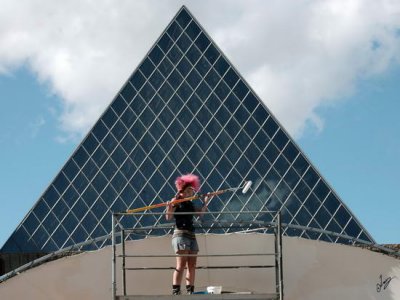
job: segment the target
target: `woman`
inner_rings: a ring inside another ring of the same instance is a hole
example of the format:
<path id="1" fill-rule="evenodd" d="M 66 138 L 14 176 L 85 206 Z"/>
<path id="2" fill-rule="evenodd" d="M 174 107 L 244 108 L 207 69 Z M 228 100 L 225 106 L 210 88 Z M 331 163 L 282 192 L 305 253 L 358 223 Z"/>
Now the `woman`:
<path id="1" fill-rule="evenodd" d="M 199 191 L 200 183 L 198 176 L 191 174 L 187 174 L 177 178 L 175 184 L 178 192 L 176 197 L 170 201 L 168 203 L 166 211 L 166 219 L 171 220 L 174 216 L 175 220 L 175 227 L 172 239 L 172 245 L 175 253 L 180 255 L 176 257 L 176 268 L 173 274 L 173 278 L 172 295 L 178 295 L 182 293 L 180 288 L 185 266 L 187 266 L 186 279 L 186 292 L 191 295 L 194 291 L 195 272 L 197 257 L 195 256 L 185 256 L 185 254 L 193 255 L 198 253 L 199 250 L 194 231 L 193 221 L 194 213 L 204 212 L 207 208 L 208 197 L 204 197 L 204 204 L 201 209 L 196 209 L 192 201 L 187 201 L 179 203 L 174 203 L 176 200 L 193 196 L 197 192 Z M 174 214 L 177 213 L 189 213 L 187 214 Z"/>

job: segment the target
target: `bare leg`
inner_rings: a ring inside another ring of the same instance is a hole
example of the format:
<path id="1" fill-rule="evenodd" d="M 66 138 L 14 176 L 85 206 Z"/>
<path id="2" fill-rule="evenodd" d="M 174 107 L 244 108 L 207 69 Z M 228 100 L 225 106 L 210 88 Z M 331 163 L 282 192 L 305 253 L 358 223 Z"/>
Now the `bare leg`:
<path id="1" fill-rule="evenodd" d="M 173 274 L 173 285 L 181 285 L 182 278 L 185 267 L 188 261 L 188 257 L 184 256 L 177 256 L 176 259 L 176 268 Z M 176 253 L 180 255 L 184 254 L 188 254 L 190 252 L 186 250 L 183 251 L 179 251 Z"/>
<path id="2" fill-rule="evenodd" d="M 196 265 L 197 261 L 197 257 L 196 256 L 192 256 L 187 258 L 187 266 L 186 281 L 186 285 L 189 285 L 194 286 L 195 278 Z M 196 254 L 196 252 L 190 252 L 190 254 Z"/>

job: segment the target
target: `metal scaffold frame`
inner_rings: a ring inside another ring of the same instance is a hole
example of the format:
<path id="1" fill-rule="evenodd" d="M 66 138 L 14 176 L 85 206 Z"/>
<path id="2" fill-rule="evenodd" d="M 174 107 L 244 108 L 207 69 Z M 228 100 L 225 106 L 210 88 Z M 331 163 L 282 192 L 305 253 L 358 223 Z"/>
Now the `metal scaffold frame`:
<path id="1" fill-rule="evenodd" d="M 155 270 L 164 270 L 175 269 L 172 267 L 150 267 L 126 268 L 126 259 L 133 258 L 148 258 L 175 257 L 178 255 L 132 255 L 126 254 L 125 240 L 129 234 L 131 234 L 158 229 L 172 230 L 174 225 L 170 223 L 156 226 L 151 226 L 132 228 L 124 228 L 120 221 L 122 216 L 162 215 L 165 213 L 153 212 L 142 212 L 138 213 L 113 213 L 112 216 L 112 280 L 112 300 L 117 300 L 119 296 L 127 297 L 126 271 Z M 249 232 L 261 230 L 273 229 L 274 235 L 274 253 L 260 253 L 238 254 L 220 254 L 192 255 L 199 257 L 218 257 L 257 256 L 275 256 L 275 261 L 274 265 L 238 266 L 213 266 L 195 267 L 198 269 L 225 269 L 245 267 L 258 268 L 275 268 L 275 273 L 276 289 L 274 299 L 283 300 L 284 293 L 283 274 L 282 230 L 281 215 L 280 211 L 270 212 L 272 211 L 251 211 L 245 212 L 229 212 L 231 214 L 250 214 L 271 213 L 275 214 L 275 222 L 257 221 L 237 221 L 236 225 L 247 225 L 247 228 L 252 227 L 250 230 L 244 230 L 239 232 Z M 197 229 L 212 228 L 207 226 L 212 224 L 213 229 L 231 228 L 235 223 L 231 221 L 225 222 L 215 220 L 211 222 L 204 221 L 196 224 Z M 122 259 L 122 295 L 117 295 L 117 259 Z M 121 236 L 121 254 L 117 256 L 117 236 Z M 202 214 L 227 214 L 228 212 L 205 212 Z M 177 213 L 180 214 L 188 214 L 186 213 Z"/>

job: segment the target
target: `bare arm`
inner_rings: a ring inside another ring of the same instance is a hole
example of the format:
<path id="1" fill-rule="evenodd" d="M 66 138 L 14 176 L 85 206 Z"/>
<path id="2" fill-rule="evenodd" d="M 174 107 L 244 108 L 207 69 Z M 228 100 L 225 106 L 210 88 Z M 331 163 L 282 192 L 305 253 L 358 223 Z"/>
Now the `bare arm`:
<path id="1" fill-rule="evenodd" d="M 166 213 L 166 220 L 169 221 L 173 218 L 173 215 L 176 209 L 176 208 L 173 204 L 173 203 L 175 199 L 171 199 L 173 200 L 167 202 Z"/>

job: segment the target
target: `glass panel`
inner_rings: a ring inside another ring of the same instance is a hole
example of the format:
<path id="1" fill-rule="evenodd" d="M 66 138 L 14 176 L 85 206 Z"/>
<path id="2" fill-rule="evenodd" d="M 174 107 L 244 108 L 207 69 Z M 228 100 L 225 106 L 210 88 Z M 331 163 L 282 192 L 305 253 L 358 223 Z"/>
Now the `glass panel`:
<path id="1" fill-rule="evenodd" d="M 220 55 L 217 49 L 211 44 L 208 48 L 205 53 L 205 56 L 212 65 Z"/>
<path id="2" fill-rule="evenodd" d="M 214 66 L 215 70 L 216 69 L 220 76 L 223 76 L 229 67 L 229 65 L 225 59 L 221 56 L 217 61 Z"/>
<path id="3" fill-rule="evenodd" d="M 69 184 L 69 182 L 68 180 L 62 172 L 61 171 L 54 181 L 53 185 L 57 190 L 60 193 L 58 194 L 62 194 L 65 190 Z"/>
<path id="4" fill-rule="evenodd" d="M 199 162 L 203 155 L 204 154 L 200 147 L 195 143 L 196 144 L 193 144 L 187 155 L 190 160 L 195 164 L 196 164 Z"/>
<path id="5" fill-rule="evenodd" d="M 320 180 L 317 185 L 314 189 L 314 192 L 316 195 L 320 200 L 321 201 L 323 201 L 329 192 L 329 188 L 327 186 L 323 181 L 324 180 Z"/>
<path id="6" fill-rule="evenodd" d="M 351 216 L 350 215 L 346 209 L 342 206 L 340 206 L 340 207 L 334 216 L 335 220 L 338 222 L 341 227 L 345 227 L 349 220 Z"/>
<path id="7" fill-rule="evenodd" d="M 155 71 L 150 78 L 149 81 L 151 84 L 156 90 L 159 89 L 164 80 L 163 76 L 161 74 L 158 70 L 155 70 Z"/>
<path id="8" fill-rule="evenodd" d="M 82 219 L 84 215 L 85 215 L 89 208 L 87 206 L 84 201 L 80 198 L 75 204 L 73 208 L 72 209 L 73 212 L 78 219 Z"/>
<path id="9" fill-rule="evenodd" d="M 218 84 L 218 85 L 215 90 L 215 92 L 221 100 L 225 99 L 229 93 L 230 91 L 228 86 L 222 81 Z"/>
<path id="10" fill-rule="evenodd" d="M 100 146 L 95 152 L 92 157 L 92 158 L 98 167 L 101 167 L 103 165 L 107 158 L 107 154 L 104 149 Z"/>
<path id="11" fill-rule="evenodd" d="M 310 222 L 312 217 L 311 216 L 308 212 L 304 207 L 302 207 L 299 212 L 296 216 L 296 221 L 297 221 L 299 225 L 303 226 L 307 226 L 309 222 Z"/>
<path id="12" fill-rule="evenodd" d="M 313 188 L 317 181 L 318 181 L 319 177 L 315 171 L 314 171 L 312 167 L 310 167 L 307 171 L 303 178 L 310 188 Z"/>
<path id="13" fill-rule="evenodd" d="M 162 49 L 164 53 L 167 53 L 171 46 L 173 42 L 167 35 L 163 35 L 159 41 L 158 44 L 158 46 Z"/>
<path id="14" fill-rule="evenodd" d="M 92 132 L 97 139 L 97 140 L 101 142 L 103 138 L 104 138 L 107 133 L 108 130 L 107 129 L 103 122 L 100 120 L 99 120 L 94 127 L 92 131 Z"/>
<path id="15" fill-rule="evenodd" d="M 201 52 L 204 52 L 206 50 L 210 43 L 210 41 L 203 32 L 202 32 L 195 41 L 196 46 L 198 47 Z"/>
<path id="16" fill-rule="evenodd" d="M 103 115 L 102 119 L 104 123 L 105 123 L 108 128 L 111 128 L 114 124 L 118 117 L 116 115 L 112 109 L 110 109 Z"/>
<path id="17" fill-rule="evenodd" d="M 103 190 L 107 183 L 107 180 L 103 174 L 101 172 L 97 174 L 92 183 L 95 189 L 99 192 L 101 192 Z"/>
<path id="18" fill-rule="evenodd" d="M 336 211 L 339 208 L 340 204 L 339 200 L 332 194 L 330 194 L 324 202 L 324 205 L 328 211 L 329 212 L 333 215 Z"/>
<path id="19" fill-rule="evenodd" d="M 119 140 L 121 140 L 124 135 L 126 134 L 127 130 L 127 129 L 120 120 L 118 120 L 114 127 L 113 127 L 111 131 L 116 139 Z"/>
<path id="20" fill-rule="evenodd" d="M 260 156 L 255 164 L 255 169 L 261 174 L 265 174 L 268 169 L 270 168 L 270 164 L 266 158 L 262 155 L 263 156 Z"/>
<path id="21" fill-rule="evenodd" d="M 79 195 L 75 188 L 72 186 L 70 186 L 64 194 L 63 196 L 62 196 L 66 204 L 70 206 L 68 207 L 72 207 L 73 203 L 79 198 Z M 60 199 L 59 203 L 61 201 Z"/>
<path id="22" fill-rule="evenodd" d="M 183 82 L 179 88 L 178 87 L 177 93 L 181 98 L 184 101 L 186 101 L 190 96 L 193 92 L 189 85 L 185 82 Z"/>
<path id="23" fill-rule="evenodd" d="M 305 171 L 307 170 L 308 166 L 309 166 L 307 161 L 305 159 L 301 153 L 297 158 L 293 164 L 294 169 L 297 171 L 300 176 L 302 176 Z"/>
<path id="24" fill-rule="evenodd" d="M 170 128 L 170 132 L 172 136 L 175 140 L 181 135 L 184 129 L 183 128 L 180 124 L 180 123 L 176 118 L 172 123 Z"/>
<path id="25" fill-rule="evenodd" d="M 186 55 L 193 66 L 197 62 L 201 55 L 200 51 L 197 49 L 195 45 L 192 45 L 186 54 Z"/>
<path id="26" fill-rule="evenodd" d="M 135 88 L 138 92 L 140 90 L 146 79 L 144 77 L 139 71 L 136 71 L 132 76 L 130 80 L 131 83 Z"/>
<path id="27" fill-rule="evenodd" d="M 129 108 L 122 114 L 121 119 L 122 121 L 128 129 L 132 125 L 136 118 L 136 115 L 131 108 Z"/>
<path id="28" fill-rule="evenodd" d="M 289 168 L 289 164 L 286 160 L 281 154 L 277 159 L 275 163 L 274 162 L 274 167 L 276 171 L 281 175 L 279 176 L 284 176 L 284 175 L 288 169 Z"/>
<path id="29" fill-rule="evenodd" d="M 117 143 L 116 139 L 111 135 L 113 134 L 108 134 L 106 138 L 104 140 L 102 144 L 104 148 L 108 153 L 109 154 L 111 154 L 115 147 L 116 147 Z"/>
<path id="30" fill-rule="evenodd" d="M 191 18 L 189 14 L 188 14 L 186 10 L 182 9 L 180 13 L 179 14 L 176 19 L 179 24 L 182 28 L 185 28 L 191 20 Z"/>
<path id="31" fill-rule="evenodd" d="M 151 136 L 147 131 L 143 137 L 140 144 L 145 152 L 148 153 L 150 152 L 153 147 L 155 143 L 154 139 Z"/>
<path id="32" fill-rule="evenodd" d="M 209 62 L 203 57 L 201 57 L 198 62 L 195 66 L 196 70 L 203 76 L 207 75 L 206 74 L 209 70 L 211 66 Z"/>
<path id="33" fill-rule="evenodd" d="M 145 103 L 149 103 L 149 102 L 154 95 L 155 93 L 155 91 L 149 83 L 147 82 L 143 87 L 141 91 L 140 90 L 140 95 L 141 95 L 144 101 L 143 106 Z M 134 106 L 136 108 L 138 104 L 137 101 Z M 135 109 L 136 113 L 137 112 L 139 111 Z M 141 102 L 140 104 L 142 104 Z"/>
<path id="34" fill-rule="evenodd" d="M 164 107 L 164 102 L 160 97 L 159 95 L 155 95 L 149 104 L 149 106 L 152 110 L 155 115 L 156 113 L 156 115 L 160 113 Z"/>
<path id="35" fill-rule="evenodd" d="M 325 228 L 329 221 L 331 217 L 331 216 L 324 207 L 320 207 L 320 208 L 316 214 L 315 217 L 316 221 L 319 223 L 322 228 Z"/>
<path id="36" fill-rule="evenodd" d="M 259 103 L 259 101 L 256 97 L 252 92 L 250 92 L 243 101 L 243 104 L 247 109 L 251 114 L 255 109 Z M 268 117 L 264 117 L 265 120 Z"/>
<path id="37" fill-rule="evenodd" d="M 123 98 L 122 98 L 119 94 L 111 105 L 112 109 L 119 115 L 126 109 L 127 105 L 127 104 Z M 129 98 L 128 99 L 128 103 L 133 97 L 133 96 Z M 129 82 L 127 85 L 130 86 Z"/>
<path id="38" fill-rule="evenodd" d="M 297 155 L 298 155 L 299 151 L 291 141 L 288 142 L 290 143 L 288 143 L 283 151 L 283 153 L 288 161 L 291 163 L 293 162 Z"/>
<path id="39" fill-rule="evenodd" d="M 212 69 L 211 69 L 208 74 L 207 74 L 205 79 L 209 86 L 213 89 L 219 81 L 220 79 L 219 75 Z"/>
<path id="40" fill-rule="evenodd" d="M 201 80 L 201 77 L 195 69 L 191 71 L 187 78 L 187 81 L 192 88 L 195 89 L 197 87 Z"/>
<path id="41" fill-rule="evenodd" d="M 225 107 L 226 106 L 221 106 L 218 110 L 216 114 L 215 115 L 216 118 L 223 127 L 228 121 L 230 117 L 230 113 L 229 112 Z"/>
<path id="42" fill-rule="evenodd" d="M 317 212 L 317 211 L 321 204 L 319 200 L 316 198 L 314 194 L 310 194 L 306 201 L 305 200 L 305 205 L 308 210 L 312 216 L 313 215 Z"/>
<path id="43" fill-rule="evenodd" d="M 280 151 L 281 150 L 284 148 L 288 141 L 288 138 L 284 132 L 280 129 L 279 129 L 275 136 L 274 135 L 273 141 Z"/>
<path id="44" fill-rule="evenodd" d="M 55 215 L 58 216 L 64 216 L 68 210 L 69 209 L 68 207 L 62 199 L 55 205 L 52 210 Z"/>
<path id="45" fill-rule="evenodd" d="M 239 125 L 235 119 L 231 118 L 229 122 L 227 124 L 225 128 L 225 129 L 229 135 L 233 138 L 235 138 L 237 134 L 238 134 L 240 130 L 240 126 Z"/>
<path id="46" fill-rule="evenodd" d="M 122 164 L 125 160 L 127 156 L 127 155 L 124 150 L 123 150 L 121 146 L 118 146 L 114 152 L 111 157 L 112 157 L 113 161 L 115 162 L 117 166 L 121 166 Z M 90 178 L 89 176 L 88 178 Z"/>
<path id="47" fill-rule="evenodd" d="M 269 116 L 269 115 L 266 110 L 263 106 L 259 105 L 252 115 L 261 126 L 265 121 L 266 121 Z M 264 130 L 266 130 L 265 127 L 264 125 Z M 267 130 L 266 132 L 268 132 Z"/>
<path id="48" fill-rule="evenodd" d="M 179 25 L 175 22 L 172 22 L 172 23 L 167 30 L 168 35 L 174 40 L 176 40 L 180 35 L 182 31 L 182 30 Z"/>
<path id="49" fill-rule="evenodd" d="M 166 84 L 165 82 L 161 88 L 160 88 L 159 92 L 158 92 L 161 97 L 164 101 L 166 101 L 170 98 L 173 93 L 173 90 L 170 85 L 166 82 Z"/>
<path id="50" fill-rule="evenodd" d="M 264 152 L 264 154 L 269 161 L 270 163 L 274 163 L 279 154 L 279 152 L 277 148 L 271 142 L 267 147 Z"/>
<path id="51" fill-rule="evenodd" d="M 310 194 L 310 190 L 306 184 L 301 180 L 298 184 L 294 191 L 297 196 L 300 200 L 301 201 L 305 201 L 305 200 L 308 196 Z"/>
<path id="52" fill-rule="evenodd" d="M 231 89 L 233 88 L 239 79 L 239 77 L 233 69 L 231 67 L 224 77 L 224 80 L 228 85 Z"/>
<path id="53" fill-rule="evenodd" d="M 75 162 L 76 162 L 79 167 L 82 167 L 87 160 L 89 156 L 86 151 L 85 151 L 83 147 L 79 147 L 75 154 L 74 154 L 73 158 Z"/>
<path id="54" fill-rule="evenodd" d="M 46 202 L 49 207 L 51 207 L 55 204 L 59 197 L 59 195 L 55 188 L 52 186 L 50 186 L 45 193 L 43 197 L 43 198 Z"/>
<path id="55" fill-rule="evenodd" d="M 173 69 L 173 66 L 170 61 L 166 58 L 161 62 L 161 64 L 159 66 L 159 70 L 164 77 L 167 78 L 170 73 Z"/>
<path id="56" fill-rule="evenodd" d="M 196 22 L 191 22 L 188 27 L 187 27 L 185 31 L 192 40 L 195 40 L 198 35 L 200 32 L 201 31 L 197 24 L 194 23 Z"/>
<path id="57" fill-rule="evenodd" d="M 249 91 L 249 90 L 245 84 L 244 84 L 242 80 L 240 80 L 236 85 L 233 91 L 237 95 L 239 99 L 243 99 L 247 94 Z"/>
<path id="58" fill-rule="evenodd" d="M 122 176 L 122 172 L 117 172 L 113 179 L 112 179 L 111 183 L 115 190 L 119 192 L 123 189 L 127 182 L 127 181 L 123 175 Z"/>
<path id="59" fill-rule="evenodd" d="M 158 170 L 163 174 L 171 174 L 173 171 L 175 166 L 172 163 L 167 157 L 166 159 L 164 159 L 162 163 L 159 165 Z"/>
<path id="60" fill-rule="evenodd" d="M 290 195 L 288 199 L 285 204 L 285 205 L 290 212 L 293 216 L 296 214 L 299 209 L 301 205 L 300 201 L 298 199 L 294 194 Z"/>
<path id="61" fill-rule="evenodd" d="M 293 168 L 289 168 L 288 172 L 287 173 L 284 178 L 285 181 L 293 190 L 300 179 L 299 175 L 295 172 Z"/>
<path id="62" fill-rule="evenodd" d="M 239 99 L 238 101 L 237 97 L 232 94 L 230 94 L 224 102 L 224 104 L 231 113 L 233 113 L 240 104 Z"/>
<path id="63" fill-rule="evenodd" d="M 76 190 L 80 193 L 82 193 L 86 187 L 87 187 L 89 183 L 87 179 L 83 174 L 84 173 L 79 173 L 78 175 L 73 182 L 73 184 Z"/>
<path id="64" fill-rule="evenodd" d="M 149 77 L 153 71 L 155 67 L 152 62 L 151 62 L 149 58 L 146 58 L 143 62 L 139 68 L 142 73 L 143 73 L 145 77 Z"/>
<path id="65" fill-rule="evenodd" d="M 149 55 L 150 58 L 155 65 L 158 65 L 162 59 L 164 55 L 163 54 L 159 47 L 156 45 L 151 51 Z"/>
<path id="66" fill-rule="evenodd" d="M 127 153 L 130 153 L 136 144 L 136 142 L 135 140 L 129 132 L 122 140 L 121 143 L 121 145 Z"/>
<path id="67" fill-rule="evenodd" d="M 178 47 L 180 48 L 182 52 L 186 52 L 187 51 L 191 44 L 191 40 L 189 39 L 185 33 L 181 35 L 181 36 L 176 43 L 177 43 Z"/>
<path id="68" fill-rule="evenodd" d="M 229 158 L 229 159 L 232 163 L 233 164 L 238 160 L 241 154 L 241 153 L 238 147 L 233 143 L 234 144 L 231 144 L 226 153 L 226 157 Z"/>
<path id="69" fill-rule="evenodd" d="M 189 61 L 185 58 L 182 58 L 182 59 L 179 63 L 177 67 L 177 68 L 182 75 L 183 76 L 185 77 L 190 71 L 192 67 L 192 66 Z"/>
<path id="70" fill-rule="evenodd" d="M 89 159 L 87 163 L 83 169 L 83 172 L 87 178 L 92 178 L 94 174 L 98 171 L 98 169 L 96 165 L 92 159 Z"/>
<path id="71" fill-rule="evenodd" d="M 138 121 L 130 128 L 130 132 L 134 138 L 138 141 L 140 140 L 144 133 L 146 129 L 140 121 Z"/>
<path id="72" fill-rule="evenodd" d="M 268 143 L 270 140 L 268 136 L 261 130 L 255 135 L 255 137 L 253 141 L 257 145 L 259 149 L 263 151 L 268 144 Z"/>
<path id="73" fill-rule="evenodd" d="M 212 139 L 215 139 L 218 135 L 221 132 L 222 128 L 215 119 L 211 118 L 209 121 L 208 126 L 207 124 L 206 131 L 208 132 Z"/>
<path id="74" fill-rule="evenodd" d="M 170 50 L 168 54 L 167 55 L 171 62 L 175 65 L 176 65 L 182 56 L 182 53 L 177 46 L 173 46 Z"/>

